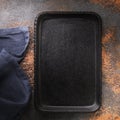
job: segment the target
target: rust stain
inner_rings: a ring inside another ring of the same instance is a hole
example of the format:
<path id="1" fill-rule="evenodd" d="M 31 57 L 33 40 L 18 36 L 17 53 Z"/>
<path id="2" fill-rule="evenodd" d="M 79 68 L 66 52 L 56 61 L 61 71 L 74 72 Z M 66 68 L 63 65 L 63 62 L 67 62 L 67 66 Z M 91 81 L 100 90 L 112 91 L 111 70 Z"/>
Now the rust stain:
<path id="1" fill-rule="evenodd" d="M 103 120 L 103 119 L 107 120 L 111 120 L 112 116 L 111 118 L 111 114 L 104 114 L 100 116 L 93 119 L 94 120 Z"/>
<path id="2" fill-rule="evenodd" d="M 33 32 L 34 32 L 33 28 L 30 28 L 30 39 L 31 37 L 30 42 L 27 52 L 27 53 L 24 59 L 21 64 L 21 65 L 23 69 L 27 74 L 29 78 L 29 80 L 31 84 L 32 87 L 34 87 L 34 41 L 32 40 L 33 38 Z"/>
<path id="3" fill-rule="evenodd" d="M 111 6 L 114 2 L 116 0 L 89 0 L 92 2 L 96 4 L 99 4 L 105 6 Z"/>
<path id="4" fill-rule="evenodd" d="M 103 44 L 107 43 L 115 39 L 114 37 L 115 35 L 115 31 L 116 31 L 114 27 L 110 28 L 106 30 L 106 34 L 103 36 L 102 40 Z"/>
<path id="5" fill-rule="evenodd" d="M 119 94 L 120 92 L 120 85 L 115 85 L 117 86 L 113 86 L 112 90 L 113 90 L 115 94 Z"/>
<path id="6" fill-rule="evenodd" d="M 117 51 L 118 47 L 120 47 L 120 45 L 118 45 L 118 43 L 116 37 L 116 28 L 114 27 L 110 27 L 112 28 L 108 28 L 105 32 L 105 34 L 102 39 L 103 48 L 102 49 L 102 61 L 103 65 L 102 63 L 103 74 L 105 79 L 104 79 L 106 83 L 108 83 L 111 87 L 112 91 L 116 94 L 119 94 L 120 92 L 120 80 L 119 82 L 120 78 L 120 62 L 119 57 L 118 57 L 120 53 Z"/>
<path id="7" fill-rule="evenodd" d="M 114 79 L 111 77 L 113 72 L 112 73 L 113 69 L 111 63 L 111 55 L 106 52 L 105 48 L 103 48 L 102 53 L 102 61 L 103 65 L 102 63 L 103 68 L 102 66 L 104 77 L 105 75 L 105 82 L 110 83 L 108 84 L 113 84 L 114 83 Z"/>
<path id="8" fill-rule="evenodd" d="M 32 86 L 34 83 L 34 54 L 33 50 L 29 50 L 21 64 L 21 65 L 23 69 L 27 74 L 29 78 L 29 80 Z"/>
<path id="9" fill-rule="evenodd" d="M 113 9 L 114 10 L 120 11 L 120 0 L 91 0 L 89 1 L 95 4 L 99 4 L 104 7 L 108 7 Z"/>
<path id="10" fill-rule="evenodd" d="M 107 113 L 103 113 L 98 116 L 95 116 L 89 120 L 120 120 L 120 116 L 118 114 L 106 112 Z"/>
<path id="11" fill-rule="evenodd" d="M 91 116 L 89 120 L 120 120 L 120 115 L 118 113 L 111 111 L 112 110 L 108 107 L 106 108 L 100 107 L 102 108 L 98 111 L 94 113 L 96 114 L 92 115 Z"/>
<path id="12" fill-rule="evenodd" d="M 113 86 L 112 89 L 113 90 L 115 94 L 119 94 L 120 92 L 120 83 L 118 79 L 120 79 L 120 74 L 119 76 L 120 72 L 120 62 L 117 62 L 115 66 L 116 68 L 117 73 L 116 74 L 117 80 L 115 82 L 116 85 Z"/>
<path id="13" fill-rule="evenodd" d="M 107 45 L 111 42 L 114 41 L 115 37 L 114 38 L 115 34 L 115 30 L 112 28 L 108 29 L 107 29 L 104 36 L 103 35 L 102 42 L 103 46 L 102 51 L 102 61 L 103 73 L 105 76 L 106 83 L 107 81 L 109 84 L 113 84 L 114 82 L 113 77 L 110 76 L 113 76 L 113 72 L 112 61 L 112 56 L 111 51 L 110 53 L 107 49 Z"/>

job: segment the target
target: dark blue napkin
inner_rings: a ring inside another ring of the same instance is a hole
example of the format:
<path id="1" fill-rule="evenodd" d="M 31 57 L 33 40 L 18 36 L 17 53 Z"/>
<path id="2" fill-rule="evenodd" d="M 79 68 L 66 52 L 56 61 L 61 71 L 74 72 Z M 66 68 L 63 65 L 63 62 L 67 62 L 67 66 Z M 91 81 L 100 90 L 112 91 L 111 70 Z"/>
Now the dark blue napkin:
<path id="1" fill-rule="evenodd" d="M 29 36 L 28 27 L 19 27 L 15 28 L 1 29 L 0 30 L 0 51 L 4 48 L 7 52 L 11 54 L 18 62 L 21 61 L 24 56 L 26 48 L 27 48 L 29 40 Z"/>
<path id="2" fill-rule="evenodd" d="M 24 27 L 20 28 L 16 28 L 0 30 L 0 71 L 0 120 L 17 120 L 21 117 L 20 116 L 24 110 L 29 101 L 31 92 L 31 88 L 28 81 L 28 78 L 20 67 L 18 63 L 23 57 L 27 46 L 28 45 L 29 37 L 28 28 Z"/>

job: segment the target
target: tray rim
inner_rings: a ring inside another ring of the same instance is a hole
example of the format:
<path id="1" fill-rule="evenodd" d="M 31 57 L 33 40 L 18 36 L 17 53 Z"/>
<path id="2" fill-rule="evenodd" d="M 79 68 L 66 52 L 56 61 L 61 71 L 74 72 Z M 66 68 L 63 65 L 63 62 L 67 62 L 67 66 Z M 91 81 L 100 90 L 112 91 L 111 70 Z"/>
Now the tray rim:
<path id="1" fill-rule="evenodd" d="M 102 37 L 102 20 L 100 16 L 100 15 L 95 12 L 85 11 L 46 11 L 39 13 L 36 17 L 34 23 L 34 103 L 36 110 L 38 110 L 46 112 L 94 112 L 100 109 L 102 98 L 102 67 L 101 68 L 102 62 L 102 56 L 101 58 L 102 54 L 101 53 L 102 49 L 102 45 L 101 41 Z M 99 55 L 100 60 L 99 58 L 99 64 L 98 62 L 97 67 L 99 67 L 100 72 L 99 74 L 97 73 L 99 77 L 98 83 L 99 81 L 99 88 L 98 86 L 97 91 L 98 95 L 96 95 L 97 97 L 97 102 L 93 103 L 93 105 L 87 106 L 54 106 L 42 105 L 38 104 L 41 102 L 39 102 L 40 100 L 38 96 L 39 87 L 38 86 L 38 82 L 40 78 L 40 74 L 38 74 L 40 69 L 38 69 L 40 65 L 40 61 L 39 63 L 40 58 L 40 56 L 38 60 L 38 54 L 40 54 L 40 52 L 36 49 L 40 49 L 40 44 L 36 44 L 38 43 L 38 39 L 39 39 L 37 31 L 39 27 L 38 23 L 42 23 L 43 22 L 39 22 L 39 19 L 43 17 L 45 16 L 43 15 L 54 15 L 56 14 L 61 15 L 65 14 L 64 15 L 72 14 L 76 15 L 74 14 L 80 15 L 84 14 L 89 15 L 94 15 L 97 19 L 99 24 L 98 29 L 99 31 L 98 38 L 100 42 L 99 48 L 99 52 L 100 56 Z"/>

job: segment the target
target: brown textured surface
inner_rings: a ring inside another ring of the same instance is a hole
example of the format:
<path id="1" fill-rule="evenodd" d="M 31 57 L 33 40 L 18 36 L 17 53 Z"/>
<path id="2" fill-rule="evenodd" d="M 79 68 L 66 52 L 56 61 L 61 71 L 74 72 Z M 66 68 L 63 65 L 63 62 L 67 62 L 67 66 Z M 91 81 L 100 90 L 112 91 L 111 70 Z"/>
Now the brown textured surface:
<path id="1" fill-rule="evenodd" d="M 52 113 L 44 113 L 44 114 L 36 112 L 36 111 L 33 104 L 33 100 L 31 100 L 31 104 L 29 105 L 29 109 L 27 109 L 24 116 L 21 120 L 120 120 L 120 0 L 10 0 L 12 1 L 4 0 L 0 0 L 0 28 L 13 27 L 21 26 L 25 25 L 30 27 L 30 42 L 28 50 L 25 58 L 21 64 L 21 66 L 27 74 L 29 76 L 30 82 L 33 87 L 34 83 L 34 67 L 33 69 L 34 63 L 33 58 L 34 52 L 33 54 L 34 44 L 33 40 L 34 24 L 34 20 L 36 15 L 41 12 L 46 11 L 91 11 L 96 12 L 101 16 L 103 23 L 102 49 L 102 86 L 103 84 L 102 91 L 102 106 L 100 110 L 94 113 L 85 114 L 75 113 L 60 113 L 56 114 Z"/>
<path id="2" fill-rule="evenodd" d="M 120 116 L 119 116 L 116 114 L 105 113 L 100 116 L 96 117 L 97 116 L 93 117 L 94 118 L 90 120 L 120 120 Z"/>
<path id="3" fill-rule="evenodd" d="M 99 4 L 103 6 L 103 7 L 107 7 L 111 8 L 111 9 L 119 12 L 120 10 L 120 0 L 89 0 L 92 2 L 96 4 Z"/>
<path id="4" fill-rule="evenodd" d="M 106 30 L 106 34 L 104 35 L 102 40 L 103 44 L 102 56 L 103 60 L 103 73 L 105 78 L 105 82 L 109 84 L 111 87 L 111 88 L 115 94 L 119 94 L 120 92 L 120 84 L 119 79 L 120 81 L 119 69 L 117 72 L 117 67 L 118 69 L 120 64 L 119 61 L 117 54 L 118 51 L 116 50 L 120 48 L 119 44 L 115 44 L 117 43 L 116 34 L 116 28 L 109 28 Z M 110 46 L 112 44 L 115 46 Z"/>

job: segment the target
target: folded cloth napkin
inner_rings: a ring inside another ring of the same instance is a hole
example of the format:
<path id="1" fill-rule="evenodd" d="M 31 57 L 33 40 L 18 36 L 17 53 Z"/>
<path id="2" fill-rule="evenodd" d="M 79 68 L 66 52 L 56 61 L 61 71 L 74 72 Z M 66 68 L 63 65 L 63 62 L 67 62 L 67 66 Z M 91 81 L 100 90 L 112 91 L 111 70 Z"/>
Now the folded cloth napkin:
<path id="1" fill-rule="evenodd" d="M 28 29 L 27 29 L 23 27 L 21 28 L 7 29 L 2 31 L 1 29 L 0 32 L 0 47 L 1 51 L 0 52 L 0 120 L 16 120 L 20 119 L 20 116 L 21 114 L 24 110 L 29 101 L 31 92 L 31 88 L 28 81 L 28 78 L 20 67 L 18 63 L 23 57 L 24 54 L 29 40 Z M 16 42 L 15 43 L 15 44 L 12 43 Z M 4 32 L 4 36 L 3 34 Z M 2 34 L 2 38 L 1 36 Z M 2 42 L 2 46 L 1 44 Z"/>
<path id="2" fill-rule="evenodd" d="M 28 27 L 19 27 L 15 28 L 1 29 L 0 30 L 0 51 L 4 48 L 7 52 L 11 54 L 18 62 L 20 62 L 24 56 L 26 48 L 27 48 L 29 41 L 29 34 Z"/>

